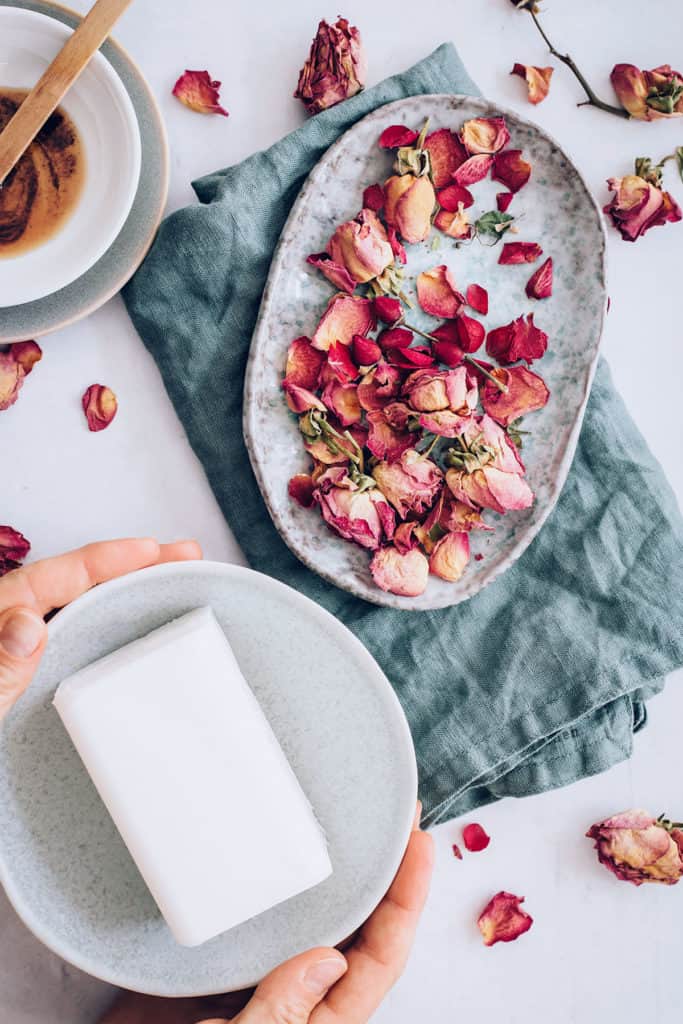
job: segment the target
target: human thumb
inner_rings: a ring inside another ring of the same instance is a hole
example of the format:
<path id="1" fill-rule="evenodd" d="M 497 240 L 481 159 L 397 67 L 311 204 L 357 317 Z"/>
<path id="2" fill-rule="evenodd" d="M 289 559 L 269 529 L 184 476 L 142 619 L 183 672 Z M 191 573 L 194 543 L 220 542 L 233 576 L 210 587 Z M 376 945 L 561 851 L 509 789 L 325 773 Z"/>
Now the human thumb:
<path id="1" fill-rule="evenodd" d="M 339 980 L 348 968 L 345 958 L 333 948 L 318 948 L 306 952 L 284 963 L 269 974 L 260 984 L 248 1004 L 235 1020 L 241 1024 L 306 1024 L 312 1012 L 335 982 Z"/>
<path id="2" fill-rule="evenodd" d="M 29 608 L 18 607 L 4 610 L 0 615 L 0 720 L 3 717 L 26 688 L 36 670 L 44 649 L 47 638 L 47 628 L 41 616 Z"/>

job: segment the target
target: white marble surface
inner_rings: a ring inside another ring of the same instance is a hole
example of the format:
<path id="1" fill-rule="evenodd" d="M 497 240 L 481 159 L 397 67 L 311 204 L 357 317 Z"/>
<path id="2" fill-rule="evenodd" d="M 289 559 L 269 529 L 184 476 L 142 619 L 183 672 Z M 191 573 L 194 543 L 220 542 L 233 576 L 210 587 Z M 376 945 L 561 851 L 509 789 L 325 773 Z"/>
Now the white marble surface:
<path id="1" fill-rule="evenodd" d="M 403 979 L 374 1019 L 380 1024 L 475 1019 L 483 1024 L 591 1024 L 614 1014 L 625 1024 L 679 1019 L 683 1006 L 679 974 L 683 889 L 621 885 L 598 866 L 582 833 L 594 819 L 632 804 L 683 815 L 678 729 L 683 713 L 683 671 L 651 705 L 650 724 L 636 739 L 633 760 L 608 773 L 553 794 L 495 805 L 477 815 L 494 837 L 488 851 L 457 863 L 449 851 L 461 825 L 447 824 L 435 829 L 438 853 L 433 889 L 411 962 Z M 138 533 L 199 537 L 209 558 L 243 561 L 165 394 L 157 370 L 134 332 L 118 298 L 87 320 L 44 340 L 44 356 L 15 407 L 0 417 L 1 519 L 25 531 L 38 558 L 96 538 Z M 118 35 L 150 79 L 167 121 L 171 146 L 171 209 L 192 201 L 189 180 L 264 147 L 301 122 L 304 113 L 290 95 L 318 18 L 338 13 L 311 0 L 234 5 L 219 1 L 137 0 L 121 21 Z M 371 83 L 412 63 L 445 39 L 453 39 L 485 95 L 534 118 L 562 141 L 601 200 L 607 200 L 604 179 L 627 172 L 635 155 L 662 156 L 683 141 L 683 122 L 632 124 L 574 105 L 581 93 L 566 69 L 558 65 L 549 99 L 536 110 L 526 105 L 522 81 L 507 74 L 513 62 L 552 64 L 526 15 L 516 14 L 507 0 L 395 0 L 391 6 L 352 1 L 343 12 L 362 28 L 369 54 Z M 610 233 L 611 312 L 603 345 L 619 387 L 680 498 L 683 494 L 680 346 L 680 264 L 683 224 L 656 229 L 632 246 Z M 681 62 L 683 7 L 674 0 L 602 4 L 577 0 L 571 4 L 548 3 L 543 23 L 561 48 L 569 50 L 604 96 L 609 96 L 608 72 L 614 63 L 629 60 L 646 67 Z M 0 1021 L 4 1024 L 91 1024 L 111 991 L 59 963 L 30 937 L 0 896 Z M 537 924 L 516 944 L 484 949 L 473 922 L 482 906 L 500 887 L 524 894 Z M 185 111 L 169 94 L 176 76 L 186 66 L 208 69 L 224 82 L 222 95 L 232 117 L 204 119 Z M 79 405 L 79 395 L 94 380 L 111 385 L 120 397 L 120 414 L 110 430 L 98 435 L 87 433 Z M 681 200 L 683 187 L 670 167 L 668 181 Z M 88 0 L 72 0 L 81 11 Z"/>

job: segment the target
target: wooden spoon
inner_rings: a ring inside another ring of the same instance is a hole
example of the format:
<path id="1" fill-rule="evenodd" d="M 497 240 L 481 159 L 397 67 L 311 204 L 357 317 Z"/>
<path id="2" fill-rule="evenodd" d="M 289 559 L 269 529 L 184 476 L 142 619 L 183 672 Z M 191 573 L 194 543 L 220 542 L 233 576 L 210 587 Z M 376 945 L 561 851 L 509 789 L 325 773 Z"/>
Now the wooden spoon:
<path id="1" fill-rule="evenodd" d="M 111 29 L 133 0 L 98 0 L 67 41 L 0 134 L 0 186 L 73 84 L 110 33 Z"/>

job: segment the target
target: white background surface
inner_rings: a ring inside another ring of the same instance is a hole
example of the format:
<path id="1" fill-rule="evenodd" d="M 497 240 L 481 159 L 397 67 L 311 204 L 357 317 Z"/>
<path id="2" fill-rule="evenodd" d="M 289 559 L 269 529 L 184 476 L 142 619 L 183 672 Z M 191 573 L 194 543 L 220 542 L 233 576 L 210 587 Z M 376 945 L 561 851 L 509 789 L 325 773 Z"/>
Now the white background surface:
<path id="1" fill-rule="evenodd" d="M 680 1019 L 683 1003 L 680 975 L 680 923 L 683 912 L 683 887 L 634 887 L 618 882 L 598 865 L 582 832 L 595 820 L 634 804 L 683 816 L 679 727 L 683 714 L 682 671 L 650 705 L 650 725 L 637 737 L 631 762 L 557 793 L 494 805 L 475 815 L 494 837 L 488 851 L 456 862 L 449 851 L 464 822 L 437 827 L 437 867 L 432 893 L 407 973 L 374 1019 L 379 1024 L 476 1020 L 480 1024 L 593 1024 L 613 1015 L 625 1024 Z M 243 561 L 163 389 L 158 373 L 117 299 L 86 320 L 43 341 L 44 358 L 30 377 L 16 406 L 0 415 L 0 521 L 20 528 L 33 542 L 33 556 L 42 557 L 90 540 L 129 534 L 155 534 L 164 539 L 196 536 L 209 558 Z M 334 18 L 338 9 L 307 0 L 285 5 L 271 0 L 235 5 L 215 0 L 136 0 L 116 32 L 149 79 L 167 122 L 171 148 L 171 209 L 193 201 L 189 180 L 268 146 L 306 116 L 290 95 L 319 17 Z M 549 57 L 528 16 L 515 12 L 508 0 L 404 0 L 372 5 L 353 0 L 342 11 L 363 31 L 370 62 L 369 85 L 417 61 L 444 40 L 453 39 L 483 94 L 536 120 L 564 144 L 601 202 L 607 201 L 606 177 L 627 173 L 637 155 L 663 156 L 683 141 L 683 121 L 631 124 L 591 109 L 575 109 L 582 93 L 567 70 Z M 655 229 L 632 246 L 609 230 L 611 307 L 604 344 L 617 384 L 680 498 L 683 494 L 680 320 L 682 223 Z M 569 50 L 600 93 L 610 98 L 608 73 L 615 62 L 683 65 L 683 7 L 674 0 L 549 3 L 542 22 L 560 49 Z M 111 995 L 108 989 L 60 965 L 29 936 L 0 897 L 0 1021 L 4 1024 L 90 1024 Z M 525 895 L 536 925 L 515 944 L 483 948 L 474 921 L 489 897 L 501 888 Z M 202 118 L 184 109 L 169 95 L 176 76 L 186 67 L 204 68 L 223 81 L 222 98 L 231 118 Z M 88 434 L 78 399 L 94 380 L 112 386 L 119 396 L 120 412 L 110 430 Z M 523 81 L 507 74 L 514 62 L 557 65 L 549 99 L 536 109 L 527 105 Z M 681 201 L 683 187 L 668 164 L 666 181 Z"/>

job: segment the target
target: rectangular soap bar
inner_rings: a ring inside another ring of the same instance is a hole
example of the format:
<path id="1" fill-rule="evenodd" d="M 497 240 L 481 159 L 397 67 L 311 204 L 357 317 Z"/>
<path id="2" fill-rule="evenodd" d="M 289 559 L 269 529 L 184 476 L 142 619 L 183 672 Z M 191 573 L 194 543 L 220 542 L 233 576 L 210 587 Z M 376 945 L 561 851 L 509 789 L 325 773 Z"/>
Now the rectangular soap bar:
<path id="1" fill-rule="evenodd" d="M 210 608 L 200 608 L 162 627 L 65 679 L 56 690 L 54 705 L 177 942 L 192 947 L 323 881 L 332 871 L 322 830 L 265 716 L 243 676 L 228 641 Z"/>

